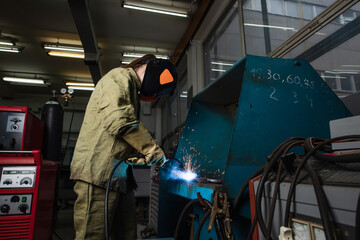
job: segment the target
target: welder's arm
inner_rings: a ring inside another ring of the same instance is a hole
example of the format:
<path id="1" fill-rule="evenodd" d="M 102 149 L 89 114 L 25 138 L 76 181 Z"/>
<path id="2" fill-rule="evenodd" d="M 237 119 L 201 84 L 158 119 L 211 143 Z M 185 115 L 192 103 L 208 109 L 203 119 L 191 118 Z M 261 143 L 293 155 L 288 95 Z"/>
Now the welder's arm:
<path id="1" fill-rule="evenodd" d="M 139 122 L 136 116 L 135 110 L 133 105 L 130 99 L 130 84 L 128 80 L 118 81 L 115 80 L 111 81 L 104 81 L 99 83 L 97 87 L 100 93 L 99 102 L 99 114 L 102 118 L 101 121 L 102 125 L 106 131 L 110 134 L 114 136 L 119 136 L 124 129 L 128 129 L 128 126 L 132 126 L 138 124 Z"/>
<path id="2" fill-rule="evenodd" d="M 144 164 L 151 165 L 155 164 L 161 167 L 166 161 L 164 153 L 160 147 L 158 146 L 153 138 L 142 122 L 140 120 L 139 124 L 134 125 L 129 127 L 125 133 L 123 133 L 121 137 L 135 149 L 145 157 L 143 158 L 138 158 L 136 157 L 128 159 L 127 162 L 130 164 L 142 165 Z"/>

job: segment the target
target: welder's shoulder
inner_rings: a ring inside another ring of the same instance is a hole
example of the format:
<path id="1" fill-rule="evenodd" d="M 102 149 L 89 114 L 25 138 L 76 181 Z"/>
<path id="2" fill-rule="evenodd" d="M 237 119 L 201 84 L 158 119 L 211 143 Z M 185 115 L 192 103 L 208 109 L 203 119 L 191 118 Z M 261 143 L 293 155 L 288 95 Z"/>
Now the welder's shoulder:
<path id="1" fill-rule="evenodd" d="M 131 75 L 128 69 L 119 67 L 111 70 L 104 76 L 105 81 L 111 81 L 117 84 L 124 86 L 128 86 L 131 79 Z"/>

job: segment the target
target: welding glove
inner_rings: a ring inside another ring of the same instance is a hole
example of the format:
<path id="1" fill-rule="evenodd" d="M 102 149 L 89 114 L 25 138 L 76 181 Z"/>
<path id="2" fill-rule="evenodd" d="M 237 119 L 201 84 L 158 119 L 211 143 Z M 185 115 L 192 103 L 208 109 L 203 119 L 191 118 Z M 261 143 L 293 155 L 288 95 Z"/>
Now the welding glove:
<path id="1" fill-rule="evenodd" d="M 158 146 L 153 138 L 142 122 L 140 121 L 138 124 L 134 125 L 127 130 L 122 136 L 122 138 L 138 152 L 145 156 L 140 158 L 136 157 L 130 158 L 127 161 L 128 164 L 141 165 L 151 165 L 155 164 L 158 166 L 162 166 L 166 161 L 165 155 L 161 148 Z"/>

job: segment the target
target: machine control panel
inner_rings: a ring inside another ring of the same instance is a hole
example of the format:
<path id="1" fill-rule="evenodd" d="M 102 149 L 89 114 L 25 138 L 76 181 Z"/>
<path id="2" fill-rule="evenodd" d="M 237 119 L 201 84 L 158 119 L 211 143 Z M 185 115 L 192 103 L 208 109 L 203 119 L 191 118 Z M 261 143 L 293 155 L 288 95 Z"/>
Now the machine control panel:
<path id="1" fill-rule="evenodd" d="M 0 189 L 9 188 L 32 188 L 34 185 L 35 176 L 36 172 L 36 166 L 1 166 L 0 169 Z"/>
<path id="2" fill-rule="evenodd" d="M 32 194 L 12 194 L 10 195 L 0 195 L 0 216 L 15 215 L 29 215 L 31 212 Z"/>

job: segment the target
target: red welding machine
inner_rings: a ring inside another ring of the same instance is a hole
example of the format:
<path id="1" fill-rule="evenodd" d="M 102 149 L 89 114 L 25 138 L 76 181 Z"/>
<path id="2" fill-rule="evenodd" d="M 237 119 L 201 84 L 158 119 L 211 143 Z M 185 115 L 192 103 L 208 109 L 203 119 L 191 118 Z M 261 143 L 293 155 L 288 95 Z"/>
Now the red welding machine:
<path id="1" fill-rule="evenodd" d="M 8 106 L 4 106 L 0 105 L 0 150 L 41 150 L 42 148 L 44 129 L 44 123 L 29 111 L 28 107 Z"/>
<path id="2" fill-rule="evenodd" d="M 54 195 L 57 166 L 57 162 L 44 160 L 41 157 L 40 150 L 32 151 L 0 151 L 0 239 L 38 239 L 36 240 L 44 239 L 49 240 L 51 233 L 54 202 Z"/>

